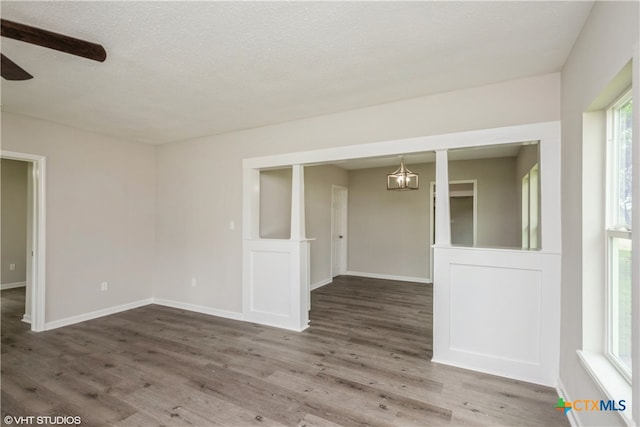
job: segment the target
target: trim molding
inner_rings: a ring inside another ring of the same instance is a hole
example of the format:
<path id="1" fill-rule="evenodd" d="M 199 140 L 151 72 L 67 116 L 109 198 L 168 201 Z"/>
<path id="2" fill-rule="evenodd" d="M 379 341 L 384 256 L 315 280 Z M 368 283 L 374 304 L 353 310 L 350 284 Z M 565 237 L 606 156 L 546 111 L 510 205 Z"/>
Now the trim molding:
<path id="1" fill-rule="evenodd" d="M 22 287 L 25 287 L 27 282 L 23 281 L 22 282 L 18 282 L 2 284 L 0 286 L 0 290 L 4 290 Z"/>
<path id="2" fill-rule="evenodd" d="M 152 298 L 151 303 L 164 306 L 210 315 L 229 319 L 243 321 L 243 314 L 239 312 L 230 311 L 218 309 L 197 305 L 176 301 L 159 298 Z"/>
<path id="3" fill-rule="evenodd" d="M 218 309 L 176 301 L 159 298 L 148 298 L 124 304 L 74 316 L 69 317 L 54 321 L 45 323 L 45 330 L 51 330 L 114 314 L 152 304 L 175 308 L 239 321 L 244 321 L 242 313 Z M 23 315 L 22 322 L 31 323 L 31 316 Z"/>
<path id="4" fill-rule="evenodd" d="M 554 387 L 554 384 L 541 380 L 537 375 L 533 375 L 526 372 L 522 373 L 513 373 L 513 369 L 509 372 L 509 368 L 505 369 L 482 366 L 477 364 L 469 363 L 469 359 L 463 360 L 455 356 L 444 357 L 446 358 L 433 356 L 431 361 L 435 363 L 451 366 L 476 372 L 479 372 L 501 377 L 519 381 L 523 381 L 548 387 Z M 487 360 L 494 363 L 498 366 L 518 365 L 533 366 L 538 366 L 537 364 L 533 364 L 526 362 L 521 362 L 516 360 L 501 358 L 490 355 L 484 355 L 479 353 L 475 353 L 456 350 L 466 356 L 475 357 L 479 360 Z"/>
<path id="5" fill-rule="evenodd" d="M 31 282 L 31 314 L 32 318 L 31 331 L 38 332 L 46 330 L 45 319 L 46 291 L 46 193 L 47 180 L 46 175 L 46 156 L 4 150 L 0 150 L 0 158 L 24 161 L 32 164 L 32 176 L 29 180 L 30 187 L 33 191 L 31 200 L 33 204 L 33 218 L 29 226 L 32 231 L 31 241 L 32 245 Z"/>
<path id="6" fill-rule="evenodd" d="M 631 384 L 625 378 L 607 358 L 605 355 L 597 353 L 585 351 L 579 349 L 576 352 L 581 363 L 587 373 L 591 379 L 608 400 L 616 400 L 623 396 L 627 400 L 632 402 L 631 407 L 633 407 L 633 392 Z M 630 411 L 616 411 L 626 425 L 631 427 L 635 425 Z"/>
<path id="7" fill-rule="evenodd" d="M 152 298 L 142 300 L 136 301 L 91 312 L 69 317 L 45 323 L 45 330 L 50 330 L 94 319 L 129 310 L 154 303 Z"/>
<path id="8" fill-rule="evenodd" d="M 24 314 L 21 320 L 22 322 L 26 323 L 31 324 L 31 316 L 26 314 Z"/>
<path id="9" fill-rule="evenodd" d="M 430 278 L 426 278 L 410 276 L 402 276 L 381 274 L 375 273 L 371 273 L 351 271 L 347 271 L 345 274 L 347 275 L 361 277 L 369 278 L 390 280 L 410 282 L 421 283 L 428 284 L 433 282 Z"/>
<path id="10" fill-rule="evenodd" d="M 333 279 L 331 278 L 326 278 L 328 279 L 321 280 L 313 284 L 311 284 L 310 289 L 312 291 L 319 288 L 329 284 L 333 282 Z"/>

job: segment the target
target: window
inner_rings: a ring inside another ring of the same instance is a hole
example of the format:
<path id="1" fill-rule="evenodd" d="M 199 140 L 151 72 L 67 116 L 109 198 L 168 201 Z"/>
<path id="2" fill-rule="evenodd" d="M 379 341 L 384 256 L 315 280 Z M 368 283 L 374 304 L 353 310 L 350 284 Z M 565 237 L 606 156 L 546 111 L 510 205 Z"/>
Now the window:
<path id="1" fill-rule="evenodd" d="M 631 292 L 631 258 L 632 176 L 632 100 L 630 90 L 611 106 L 607 111 L 607 156 L 606 217 L 605 231 L 607 244 L 607 293 L 606 338 L 606 354 L 614 365 L 630 380 L 631 376 L 632 305 Z"/>
<path id="2" fill-rule="evenodd" d="M 539 232 L 539 167 L 536 163 L 531 169 L 522 179 L 522 222 L 522 249 L 539 249 L 539 244 L 538 240 Z"/>

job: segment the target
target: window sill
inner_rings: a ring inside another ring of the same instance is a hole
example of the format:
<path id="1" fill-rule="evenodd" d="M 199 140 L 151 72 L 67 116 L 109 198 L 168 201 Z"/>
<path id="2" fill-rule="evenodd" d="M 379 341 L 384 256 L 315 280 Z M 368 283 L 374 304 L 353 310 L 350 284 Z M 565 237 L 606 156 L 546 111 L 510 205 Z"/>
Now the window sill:
<path id="1" fill-rule="evenodd" d="M 582 364 L 585 368 L 587 372 L 594 381 L 598 387 L 605 395 L 607 400 L 625 400 L 626 410 L 621 412 L 617 412 L 623 420 L 629 426 L 633 426 L 632 413 L 632 389 L 630 384 L 624 377 L 611 363 L 604 355 L 592 352 L 577 350 L 577 353 Z"/>

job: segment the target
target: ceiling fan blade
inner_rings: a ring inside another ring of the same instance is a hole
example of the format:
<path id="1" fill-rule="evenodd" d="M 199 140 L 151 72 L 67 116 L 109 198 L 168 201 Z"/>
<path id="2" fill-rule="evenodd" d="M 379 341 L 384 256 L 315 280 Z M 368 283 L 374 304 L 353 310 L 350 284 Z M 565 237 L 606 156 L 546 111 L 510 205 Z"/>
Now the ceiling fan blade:
<path id="1" fill-rule="evenodd" d="M 1 75 L 4 79 L 9 80 L 15 81 L 22 80 L 28 80 L 34 77 L 31 75 L 15 63 L 8 58 L 4 54 L 0 54 L 1 63 L 0 64 L 0 69 Z"/>
<path id="2" fill-rule="evenodd" d="M 4 19 L 1 19 L 1 35 L 5 37 L 41 46 L 97 61 L 102 62 L 106 59 L 106 51 L 101 45 L 78 39 L 68 36 L 33 27 Z"/>

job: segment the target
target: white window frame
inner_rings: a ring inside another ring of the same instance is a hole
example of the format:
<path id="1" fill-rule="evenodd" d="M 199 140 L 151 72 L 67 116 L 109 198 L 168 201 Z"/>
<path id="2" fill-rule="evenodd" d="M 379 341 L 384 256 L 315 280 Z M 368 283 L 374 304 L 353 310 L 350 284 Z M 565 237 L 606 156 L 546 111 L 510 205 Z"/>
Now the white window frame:
<path id="1" fill-rule="evenodd" d="M 540 224 L 539 211 L 540 189 L 539 164 L 537 163 L 522 177 L 522 198 L 521 202 L 522 208 L 522 222 L 521 226 L 522 238 L 522 248 L 527 249 L 536 250 L 540 249 L 540 244 L 538 237 Z"/>
<path id="2" fill-rule="evenodd" d="M 529 249 L 540 249 L 539 235 L 540 219 L 539 209 L 540 197 L 540 170 L 539 165 L 537 162 L 531 169 L 529 173 L 529 226 Z"/>
<path id="3" fill-rule="evenodd" d="M 631 384 L 632 371 L 612 352 L 615 333 L 613 312 L 617 312 L 613 306 L 617 306 L 617 302 L 613 295 L 616 285 L 614 284 L 617 274 L 613 260 L 616 255 L 612 249 L 614 239 L 619 238 L 631 240 L 632 236 L 631 230 L 614 223 L 617 208 L 611 199 L 613 195 L 618 196 L 617 181 L 612 174 L 618 164 L 618 152 L 610 150 L 616 136 L 615 132 L 616 117 L 614 112 L 632 98 L 632 90 L 629 88 L 607 108 L 607 118 L 606 126 L 607 130 L 606 169 L 606 180 L 605 201 L 606 205 L 605 226 L 605 266 L 606 270 L 605 291 L 605 302 L 604 355 L 626 380 Z"/>
<path id="4" fill-rule="evenodd" d="M 522 208 L 521 207 L 522 215 L 521 221 L 522 241 L 522 249 L 529 249 L 530 242 L 529 238 L 530 234 L 529 213 L 530 209 L 529 202 L 530 204 L 530 196 L 529 192 L 530 188 L 530 174 L 529 172 L 522 177 L 522 202 L 521 200 Z"/>

